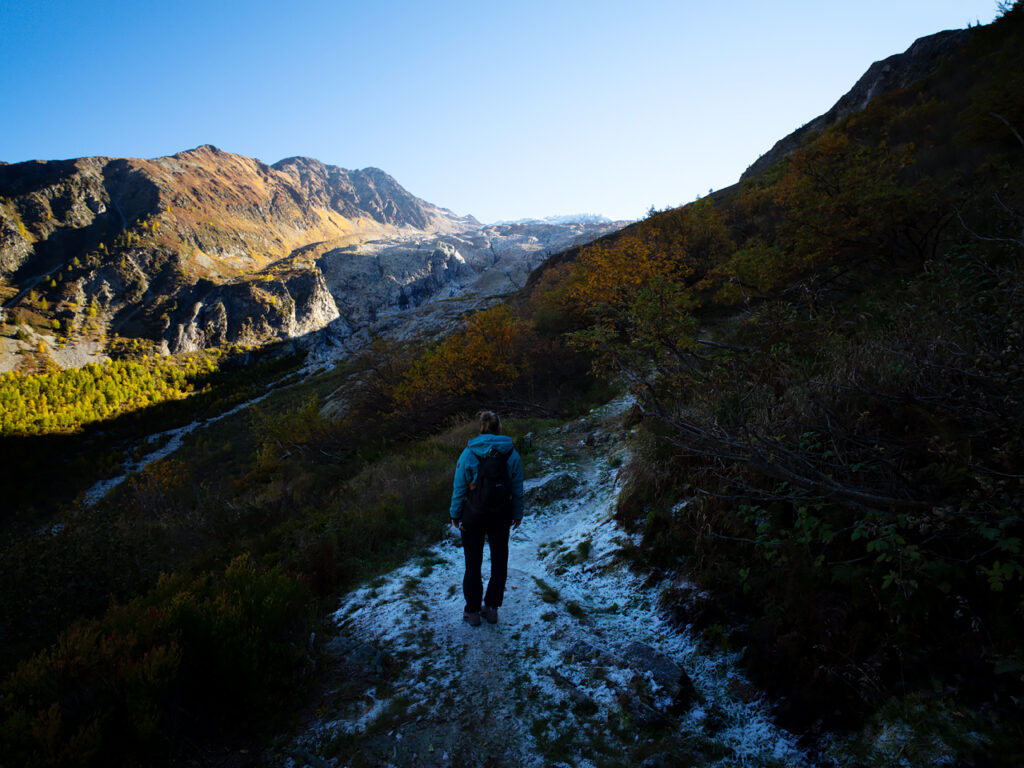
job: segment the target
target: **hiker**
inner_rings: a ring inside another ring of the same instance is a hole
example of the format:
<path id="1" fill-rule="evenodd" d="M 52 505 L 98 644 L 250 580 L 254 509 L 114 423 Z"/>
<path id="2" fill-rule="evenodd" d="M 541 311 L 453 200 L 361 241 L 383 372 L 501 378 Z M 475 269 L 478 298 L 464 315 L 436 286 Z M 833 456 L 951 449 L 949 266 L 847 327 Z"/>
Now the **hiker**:
<path id="1" fill-rule="evenodd" d="M 496 624 L 506 585 L 510 531 L 520 525 L 524 512 L 523 474 L 521 459 L 509 437 L 501 434 L 500 418 L 490 410 L 478 413 L 481 434 L 469 440 L 457 463 L 450 512 L 452 525 L 461 531 L 465 558 L 463 585 L 465 604 L 463 619 L 473 626 L 479 626 L 482 618 Z M 486 594 L 483 594 L 481 570 L 485 537 L 489 545 L 491 568 Z"/>

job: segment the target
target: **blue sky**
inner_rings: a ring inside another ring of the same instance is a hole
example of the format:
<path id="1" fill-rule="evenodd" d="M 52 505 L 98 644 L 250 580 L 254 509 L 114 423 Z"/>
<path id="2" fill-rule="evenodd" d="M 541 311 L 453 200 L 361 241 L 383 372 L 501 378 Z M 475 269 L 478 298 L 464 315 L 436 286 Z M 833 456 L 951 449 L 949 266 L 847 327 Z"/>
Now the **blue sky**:
<path id="1" fill-rule="evenodd" d="M 560 0 L 487 2 L 311 1 L 195 2 L 4 0 L 0 3 L 0 160 L 57 159 L 90 155 L 158 157 L 207 143 L 268 162 L 301 154 L 348 168 L 381 167 L 419 197 L 485 221 L 582 212 L 632 219 L 733 183 L 746 167 L 778 139 L 829 108 L 874 61 L 904 50 L 919 36 L 991 21 L 997 13 L 996 0 L 859 0 L 855 2 L 733 2 Z"/>

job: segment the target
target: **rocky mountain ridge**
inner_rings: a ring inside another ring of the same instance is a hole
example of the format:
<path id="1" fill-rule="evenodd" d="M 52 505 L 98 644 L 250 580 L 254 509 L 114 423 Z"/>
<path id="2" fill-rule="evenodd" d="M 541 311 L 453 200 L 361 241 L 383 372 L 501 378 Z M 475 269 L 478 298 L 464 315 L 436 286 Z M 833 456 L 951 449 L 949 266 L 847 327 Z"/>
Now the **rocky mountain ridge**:
<path id="1" fill-rule="evenodd" d="M 517 274 L 539 253 L 567 247 L 618 227 L 605 221 L 560 224 L 512 225 L 484 227 L 471 216 L 460 216 L 413 196 L 380 168 L 351 171 L 308 158 L 292 157 L 271 165 L 206 145 L 171 156 L 149 160 L 94 157 L 62 161 L 33 161 L 0 167 L 0 296 L 5 333 L 0 336 L 0 370 L 86 363 L 114 335 L 137 340 L 156 351 L 177 352 L 227 344 L 259 345 L 276 340 L 306 336 L 335 322 L 334 334 L 344 338 L 382 313 L 403 311 L 436 296 L 461 293 L 483 272 L 499 264 Z"/>

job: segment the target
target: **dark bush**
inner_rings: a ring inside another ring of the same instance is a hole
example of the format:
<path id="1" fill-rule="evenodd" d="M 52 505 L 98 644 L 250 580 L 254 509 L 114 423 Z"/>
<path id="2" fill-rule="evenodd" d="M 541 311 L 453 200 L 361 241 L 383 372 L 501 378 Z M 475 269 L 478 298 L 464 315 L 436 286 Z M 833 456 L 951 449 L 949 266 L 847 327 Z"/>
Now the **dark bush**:
<path id="1" fill-rule="evenodd" d="M 127 604 L 112 606 L 101 619 L 76 625 L 64 633 L 54 647 L 22 663 L 1 686 L 0 750 L 14 765 L 132 765 L 144 757 L 171 753 L 178 737 L 238 731 L 253 717 L 264 717 L 296 691 L 310 664 L 307 644 L 312 620 L 307 586 L 277 570 L 260 570 L 247 555 L 235 559 L 220 577 L 209 573 L 193 580 L 179 576 L 164 577 L 152 592 Z"/>

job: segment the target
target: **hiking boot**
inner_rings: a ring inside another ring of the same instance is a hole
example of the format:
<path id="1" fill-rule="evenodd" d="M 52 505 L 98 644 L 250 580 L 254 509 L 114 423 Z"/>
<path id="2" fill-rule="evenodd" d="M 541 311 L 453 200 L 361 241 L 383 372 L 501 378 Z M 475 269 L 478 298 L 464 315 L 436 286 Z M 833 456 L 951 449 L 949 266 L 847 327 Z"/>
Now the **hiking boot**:
<path id="1" fill-rule="evenodd" d="M 497 623 L 498 619 L 498 608 L 485 605 L 481 612 L 482 617 L 492 624 Z"/>
<path id="2" fill-rule="evenodd" d="M 475 627 L 480 626 L 481 622 L 481 616 L 480 612 L 472 612 L 468 611 L 464 611 L 463 617 L 466 622 Z"/>

